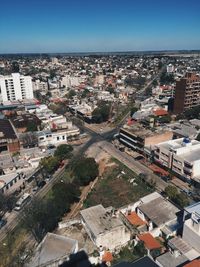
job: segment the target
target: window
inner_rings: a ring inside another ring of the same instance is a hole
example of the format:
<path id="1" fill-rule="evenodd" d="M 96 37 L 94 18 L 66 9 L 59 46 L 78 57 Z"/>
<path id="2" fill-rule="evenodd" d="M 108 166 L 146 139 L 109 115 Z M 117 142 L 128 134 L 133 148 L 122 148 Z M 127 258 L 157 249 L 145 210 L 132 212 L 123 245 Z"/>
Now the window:
<path id="1" fill-rule="evenodd" d="M 57 136 L 57 141 L 59 141 L 59 136 Z"/>
<path id="2" fill-rule="evenodd" d="M 62 139 L 65 140 L 65 136 L 62 136 Z"/>

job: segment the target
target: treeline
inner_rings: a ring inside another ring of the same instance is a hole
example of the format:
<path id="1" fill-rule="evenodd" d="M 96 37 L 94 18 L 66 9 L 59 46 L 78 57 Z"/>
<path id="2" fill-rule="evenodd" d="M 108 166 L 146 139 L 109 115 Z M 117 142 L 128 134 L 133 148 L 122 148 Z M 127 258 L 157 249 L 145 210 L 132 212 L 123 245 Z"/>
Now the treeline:
<path id="1" fill-rule="evenodd" d="M 93 158 L 86 158 L 82 157 L 75 160 L 74 159 L 69 163 L 68 170 L 71 174 L 71 181 L 63 179 L 58 182 L 53 186 L 51 191 L 45 199 L 37 199 L 33 200 L 29 206 L 24 210 L 22 218 L 23 224 L 26 229 L 32 234 L 37 242 L 41 241 L 47 232 L 54 230 L 61 219 L 65 213 L 69 212 L 72 204 L 79 201 L 80 195 L 81 194 L 80 187 L 88 185 L 92 181 L 98 176 L 98 165 Z"/>

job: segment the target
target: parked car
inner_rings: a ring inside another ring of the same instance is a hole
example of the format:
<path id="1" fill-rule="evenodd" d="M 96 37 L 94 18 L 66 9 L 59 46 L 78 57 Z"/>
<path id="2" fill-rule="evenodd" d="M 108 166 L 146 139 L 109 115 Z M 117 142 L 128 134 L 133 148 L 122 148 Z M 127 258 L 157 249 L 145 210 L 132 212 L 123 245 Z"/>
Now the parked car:
<path id="1" fill-rule="evenodd" d="M 42 180 L 44 181 L 40 181 L 38 184 L 38 187 L 41 188 L 45 186 L 46 185 L 46 181 Z"/>
<path id="2" fill-rule="evenodd" d="M 0 230 L 7 222 L 7 220 L 3 219 L 0 219 Z"/>

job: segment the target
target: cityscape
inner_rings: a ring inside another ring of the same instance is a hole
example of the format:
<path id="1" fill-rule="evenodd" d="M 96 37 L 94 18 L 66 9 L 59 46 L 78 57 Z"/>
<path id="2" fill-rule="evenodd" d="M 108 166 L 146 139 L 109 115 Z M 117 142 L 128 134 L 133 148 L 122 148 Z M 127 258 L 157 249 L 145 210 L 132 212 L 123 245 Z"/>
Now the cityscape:
<path id="1" fill-rule="evenodd" d="M 97 3 L 90 0 L 84 2 L 76 0 L 72 3 L 63 0 L 53 1 L 29 1 L 20 0 L 1 3 L 4 13 L 0 18 L 0 32 L 2 41 L 0 43 L 0 267 L 181 267 L 200 267 L 200 261 L 200 31 L 199 4 L 197 0 L 162 3 L 156 0 L 134 3 L 128 0 Z"/>

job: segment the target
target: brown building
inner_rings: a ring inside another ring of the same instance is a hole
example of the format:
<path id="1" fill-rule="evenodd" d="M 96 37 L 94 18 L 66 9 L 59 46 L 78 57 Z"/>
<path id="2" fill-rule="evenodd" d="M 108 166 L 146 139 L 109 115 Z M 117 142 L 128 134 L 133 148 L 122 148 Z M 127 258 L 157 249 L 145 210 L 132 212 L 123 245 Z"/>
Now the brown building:
<path id="1" fill-rule="evenodd" d="M 176 114 L 182 113 L 184 111 L 193 107 L 200 105 L 200 77 L 197 75 L 193 73 L 187 73 L 184 78 L 182 78 L 176 82 L 175 94 L 174 105 L 173 113 Z"/>
<path id="2" fill-rule="evenodd" d="M 18 139 L 16 135 L 12 125 L 10 121 L 6 119 L 0 119 L 0 153 L 4 151 L 10 152 L 12 153 L 16 152 L 20 150 L 20 144 Z"/>

